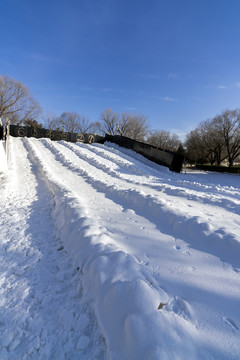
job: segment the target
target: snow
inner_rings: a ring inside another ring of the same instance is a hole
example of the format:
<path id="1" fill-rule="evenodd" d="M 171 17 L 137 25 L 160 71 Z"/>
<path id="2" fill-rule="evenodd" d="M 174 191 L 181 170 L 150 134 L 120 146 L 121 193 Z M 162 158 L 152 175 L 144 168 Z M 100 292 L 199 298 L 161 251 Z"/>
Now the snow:
<path id="1" fill-rule="evenodd" d="M 5 148 L 5 141 L 0 140 L 0 160 L 1 158 L 0 165 L 0 177 L 1 175 L 1 174 L 6 173 L 8 169 L 6 153 Z"/>
<path id="2" fill-rule="evenodd" d="M 130 150 L 121 148 L 113 144 L 73 144 L 62 141 L 54 142 L 48 139 L 10 138 L 8 169 L 1 165 L 0 172 L 1 257 L 0 268 L 0 359 L 104 359 L 108 360 L 209 359 L 239 359 L 240 349 L 239 335 L 240 323 L 239 301 L 240 297 L 240 187 L 239 176 L 198 171 L 176 174 L 147 160 Z M 5 156 L 0 145 L 1 159 Z"/>

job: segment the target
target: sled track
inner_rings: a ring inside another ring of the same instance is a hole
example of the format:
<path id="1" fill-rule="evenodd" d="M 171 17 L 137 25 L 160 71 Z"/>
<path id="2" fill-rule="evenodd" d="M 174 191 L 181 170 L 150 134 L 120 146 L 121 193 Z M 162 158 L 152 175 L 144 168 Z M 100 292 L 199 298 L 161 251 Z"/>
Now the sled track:
<path id="1" fill-rule="evenodd" d="M 11 141 L 10 163 L 12 168 L 18 169 L 18 177 L 11 180 L 6 199 L 6 206 L 1 209 L 1 220 L 8 226 L 4 226 L 5 231 L 0 235 L 4 238 L 4 243 L 1 253 L 1 289 L 0 328 L 1 336 L 0 359 L 37 359 L 105 359 L 106 347 L 102 335 L 99 331 L 93 310 L 82 294 L 82 277 L 80 269 L 72 264 L 71 258 L 64 249 L 60 240 L 56 233 L 56 229 L 52 219 L 52 214 L 54 207 L 54 200 L 49 190 L 46 186 L 28 149 L 26 142 L 22 141 Z"/>
<path id="2" fill-rule="evenodd" d="M 1 304 L 8 309 L 1 313 L 3 321 L 0 325 L 3 335 L 0 345 L 0 359 L 32 359 L 127 359 L 192 358 L 197 359 L 208 358 L 237 359 L 240 350 L 238 339 L 240 324 L 237 317 L 240 296 L 238 284 L 239 280 L 240 191 L 238 181 L 232 176 L 230 186 L 221 175 L 216 186 L 216 175 L 192 174 L 173 174 L 167 169 L 152 163 L 131 151 L 112 144 L 100 145 L 71 144 L 63 141 L 55 142 L 48 139 L 10 139 L 10 175 L 2 190 L 1 220 L 6 226 L 2 241 L 1 256 L 3 263 L 1 275 L 2 293 Z M 9 327 L 7 322 L 15 325 Z"/>
<path id="3" fill-rule="evenodd" d="M 189 197 L 189 205 L 191 216 L 181 211 L 181 199 L 183 190 L 172 187 L 171 192 L 164 191 L 160 185 L 161 192 L 149 183 L 145 173 L 147 171 L 146 166 L 136 161 L 137 175 L 141 179 L 137 182 L 132 179 L 122 179 L 120 174 L 112 171 L 110 166 L 104 166 L 103 161 L 99 167 L 100 162 L 98 156 L 91 158 L 88 149 L 84 146 L 82 152 L 75 149 L 78 146 L 65 143 L 55 143 L 44 139 L 40 142 L 34 141 L 42 152 L 41 144 L 48 150 L 52 153 L 52 158 L 66 169 L 66 173 L 65 178 L 75 177 L 80 175 L 98 192 L 104 193 L 109 199 L 124 208 L 132 209 L 136 214 L 146 217 L 162 232 L 175 238 L 180 238 L 188 243 L 192 247 L 206 252 L 210 250 L 208 245 L 209 240 L 218 242 L 218 248 L 214 248 L 212 254 L 227 262 L 234 267 L 238 266 L 240 251 L 239 242 L 235 240 L 238 235 L 237 231 L 233 234 L 227 234 L 223 228 L 216 232 L 214 227 L 210 227 L 209 222 L 219 224 L 219 211 L 217 220 L 214 217 L 214 206 L 222 207 L 222 215 L 223 223 L 225 220 L 225 208 L 233 210 L 232 216 L 236 216 L 236 225 L 239 225 L 239 217 L 236 213 L 239 209 L 240 202 L 238 199 L 212 195 L 209 195 L 209 200 L 205 198 L 209 193 L 205 194 L 191 190 L 187 192 L 186 197 Z M 205 219 L 200 217 L 202 212 L 208 213 L 209 220 L 207 223 Z M 229 242 L 235 247 L 234 256 L 228 246 Z M 192 202 L 196 201 L 201 204 L 194 209 Z M 205 197 L 203 204 L 199 201 Z M 196 241 L 196 233 L 200 241 Z M 145 171 L 141 173 L 141 168 Z M 173 195 L 177 192 L 177 196 Z"/>

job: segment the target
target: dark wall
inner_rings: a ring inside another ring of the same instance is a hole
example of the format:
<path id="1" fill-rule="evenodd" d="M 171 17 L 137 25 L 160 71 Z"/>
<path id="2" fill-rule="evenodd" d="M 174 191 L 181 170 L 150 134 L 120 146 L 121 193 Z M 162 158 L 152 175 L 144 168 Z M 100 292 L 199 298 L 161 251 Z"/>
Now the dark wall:
<path id="1" fill-rule="evenodd" d="M 180 154 L 173 152 L 161 149 L 151 145 L 128 138 L 123 136 L 115 135 L 116 136 L 106 135 L 103 137 L 93 134 L 72 133 L 50 130 L 42 128 L 24 127 L 22 126 L 10 125 L 10 135 L 16 137 L 25 137 L 48 138 L 52 140 L 63 140 L 73 142 L 78 142 L 89 143 L 98 142 L 103 143 L 107 141 L 115 143 L 123 147 L 131 149 L 147 158 L 152 161 L 160 165 L 168 167 L 171 171 L 180 172 L 182 168 L 182 165 L 184 160 L 184 156 Z"/>
<path id="2" fill-rule="evenodd" d="M 151 145 L 128 138 L 121 136 L 116 135 L 112 136 L 110 135 L 106 135 L 104 141 L 112 142 L 124 147 L 131 149 L 142 155 L 152 161 L 160 165 L 168 167 L 171 171 L 180 172 L 182 168 L 182 165 L 184 160 L 184 156 L 180 154 L 173 152 L 161 149 Z"/>
<path id="3" fill-rule="evenodd" d="M 73 133 L 58 131 L 50 130 L 42 128 L 25 127 L 23 126 L 10 125 L 10 135 L 16 137 L 28 137 L 45 138 L 49 138 L 53 140 L 63 140 L 72 142 L 76 142 L 91 143 L 96 142 L 102 139 L 104 138 L 97 135 L 88 133 L 87 134 L 77 133 Z"/>

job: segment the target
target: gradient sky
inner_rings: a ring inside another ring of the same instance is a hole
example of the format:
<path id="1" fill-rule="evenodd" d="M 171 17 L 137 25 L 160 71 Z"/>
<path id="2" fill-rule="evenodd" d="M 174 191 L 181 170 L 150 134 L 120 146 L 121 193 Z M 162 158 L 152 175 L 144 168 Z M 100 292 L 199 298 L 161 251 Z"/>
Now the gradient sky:
<path id="1" fill-rule="evenodd" d="M 99 120 L 101 112 L 107 107 L 119 112 L 137 112 L 147 116 L 151 129 L 162 129 L 177 133 L 180 137 L 194 128 L 202 121 L 213 117 L 227 108 L 234 109 L 240 106 L 240 0 L 70 0 L 0 0 L 0 31 L 1 35 L 0 48 L 0 74 L 10 76 L 24 83 L 45 111 L 55 112 L 58 116 L 64 111 L 73 111 L 87 116 L 92 121 Z"/>

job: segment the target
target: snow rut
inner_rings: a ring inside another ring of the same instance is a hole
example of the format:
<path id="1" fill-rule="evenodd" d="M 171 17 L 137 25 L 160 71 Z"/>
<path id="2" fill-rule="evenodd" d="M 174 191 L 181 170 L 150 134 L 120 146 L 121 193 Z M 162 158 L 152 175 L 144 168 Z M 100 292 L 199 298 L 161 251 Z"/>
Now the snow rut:
<path id="1" fill-rule="evenodd" d="M 168 194 L 182 197 L 184 196 L 198 201 L 201 199 L 213 204 L 216 202 L 218 206 L 226 207 L 225 200 L 227 200 L 239 210 L 240 198 L 238 177 L 234 175 L 231 177 L 235 178 L 235 187 L 229 185 L 227 181 L 220 175 L 219 182 L 219 186 L 216 187 L 215 180 L 211 183 L 212 176 L 210 174 L 205 181 L 202 174 L 193 174 L 188 173 L 185 177 L 183 174 L 174 174 L 174 183 L 172 180 L 172 176 L 168 169 L 165 168 L 151 162 L 140 155 L 129 149 L 121 148 L 117 145 L 111 143 L 106 145 L 92 144 L 90 149 L 93 153 L 97 152 L 101 156 L 120 164 L 124 164 L 127 168 L 130 164 L 135 167 L 134 172 L 140 175 L 144 175 L 142 186 L 146 183 L 147 186 L 160 191 L 169 191 Z M 77 146 L 83 147 L 82 144 Z"/>
<path id="2" fill-rule="evenodd" d="M 230 189 L 225 183 L 211 196 L 206 184 L 197 181 L 197 177 L 172 174 L 165 168 L 158 173 L 131 151 L 98 145 L 90 146 L 53 142 L 48 139 L 13 139 L 17 163 L 23 158 L 19 166 L 11 158 L 12 167 L 18 170 L 18 178 L 8 192 L 6 223 L 17 224 L 17 228 L 7 234 L 2 253 L 6 252 L 13 271 L 2 276 L 5 298 L 10 300 L 9 312 L 4 321 L 11 318 L 15 321 L 17 333 L 9 328 L 3 335 L 1 354 L 3 359 L 8 358 L 11 350 L 14 360 L 18 351 L 21 358 L 51 359 L 60 358 L 103 359 L 170 359 L 235 358 L 239 354 L 238 287 L 239 232 L 238 187 Z M 15 293 L 10 290 L 14 285 L 9 278 L 20 284 Z M 15 195 L 18 204 L 16 212 L 11 201 Z M 26 316 L 21 322 L 17 309 L 21 310 Z M 18 226 L 20 213 L 23 218 L 22 226 Z M 185 180 L 189 184 L 183 191 Z M 210 198 L 204 200 L 204 194 L 208 194 Z M 230 264 L 220 262 L 216 256 Z M 224 209 L 223 202 L 230 207 Z M 10 242 L 10 237 L 17 240 Z"/>
<path id="3" fill-rule="evenodd" d="M 20 140 L 11 141 L 10 154 L 10 162 L 11 166 L 10 179 L 6 184 L 7 195 L 5 199 L 5 207 L 0 208 L 4 232 L 1 233 L 2 243 L 1 254 L 1 272 L 0 343 L 0 360 L 39 359 L 104 359 L 106 350 L 104 341 L 99 330 L 91 307 L 82 296 L 82 276 L 79 268 L 72 265 L 71 259 L 64 249 L 56 234 L 51 218 L 54 202 L 50 193 L 39 176 L 36 166 Z M 13 174 L 18 173 L 18 178 L 11 177 L 11 170 Z"/>
<path id="4" fill-rule="evenodd" d="M 171 315 L 166 317 L 158 311 L 159 303 L 169 298 L 167 294 L 156 280 L 151 271 L 135 257 L 123 251 L 109 238 L 110 232 L 102 225 L 103 221 L 98 221 L 95 214 L 91 214 L 89 204 L 95 195 L 99 197 L 97 203 L 101 203 L 101 196 L 104 201 L 104 194 L 95 194 L 94 189 L 87 183 L 83 184 L 84 178 L 89 179 L 84 170 L 87 165 L 82 163 L 82 167 L 74 168 L 61 152 L 57 150 L 58 145 L 53 144 L 47 140 L 38 141 L 25 139 L 26 144 L 46 183 L 53 195 L 55 203 L 55 208 L 53 216 L 65 249 L 71 257 L 74 264 L 79 266 L 83 275 L 83 292 L 85 299 L 91 302 L 106 341 L 109 357 L 113 359 L 149 359 L 167 356 L 167 348 L 159 348 L 159 342 L 158 333 L 163 331 L 163 325 L 159 319 L 162 315 L 166 321 L 174 322 L 181 327 L 182 315 L 176 319 Z M 194 350 L 190 347 L 185 339 L 195 333 L 194 328 L 190 321 L 190 329 L 181 335 L 184 345 L 181 350 L 192 358 Z M 148 333 L 148 341 L 138 343 L 143 336 L 145 324 L 149 324 L 156 330 Z M 166 334 L 167 341 L 175 342 L 174 336 Z M 80 184 L 76 190 L 76 183 Z M 147 344 L 151 342 L 151 349 Z M 42 142 L 47 147 L 42 147 Z"/>
<path id="5" fill-rule="evenodd" d="M 98 191 L 104 193 L 109 199 L 125 208 L 132 209 L 137 214 L 148 218 L 148 220 L 154 223 L 160 231 L 175 238 L 180 238 L 187 242 L 190 246 L 199 250 L 207 252 L 219 257 L 222 261 L 227 262 L 232 266 L 237 268 L 239 264 L 240 248 L 238 237 L 240 231 L 238 199 L 216 196 L 190 190 L 184 195 L 190 198 L 187 212 L 181 205 L 182 188 L 172 186 L 170 191 L 163 191 L 163 188 L 166 184 L 160 186 L 155 184 L 152 187 L 152 182 L 144 175 L 147 171 L 146 166 L 136 161 L 136 169 L 129 171 L 128 165 L 130 161 L 128 155 L 126 161 L 128 174 L 131 173 L 130 178 L 123 179 L 120 171 L 114 170 L 114 163 L 102 161 L 99 155 L 94 155 L 92 151 L 82 145 L 78 146 L 63 142 L 59 143 L 54 143 L 48 140 L 44 139 L 40 143 L 54 155 L 54 159 L 61 163 L 64 167 L 77 175 L 81 174 L 92 187 Z M 226 215 L 224 215 L 232 209 L 232 216 L 235 220 L 236 225 L 232 232 L 228 233 L 223 226 L 219 230 L 219 213 L 224 225 Z M 218 211 L 218 217 L 214 217 L 214 212 L 215 206 L 222 208 L 221 212 Z M 208 213 L 208 220 L 206 223 L 206 218 L 201 216 L 202 213 Z M 205 203 L 200 202 L 203 197 Z M 218 247 L 214 246 L 217 241 Z M 157 188 L 154 186 L 160 187 L 161 191 Z"/>
<path id="6" fill-rule="evenodd" d="M 130 299 L 125 290 L 127 286 L 133 304 L 132 309 L 136 308 L 140 291 L 142 298 L 139 305 L 143 319 L 139 319 L 141 324 L 152 311 L 156 312 L 160 297 L 166 297 L 164 292 L 155 281 L 150 272 L 133 257 L 108 244 L 108 233 L 88 212 L 88 208 L 82 196 L 71 188 L 71 174 L 62 174 L 62 178 L 69 177 L 66 186 L 56 178 L 57 171 L 62 172 L 64 167 L 51 169 L 51 164 L 54 168 L 51 156 L 44 157 L 46 161 L 43 161 L 44 152 L 41 153 L 38 142 L 25 140 L 26 145 L 45 182 L 52 193 L 55 204 L 53 216 L 58 233 L 63 242 L 63 246 L 71 257 L 74 264 L 79 266 L 83 275 L 83 292 L 85 299 L 92 303 L 100 325 L 104 334 L 108 348 L 106 357 L 120 359 L 124 358 L 128 359 L 136 355 L 139 359 L 143 355 L 145 360 L 149 358 L 156 352 L 158 341 L 156 336 L 151 339 L 152 347 L 151 351 L 146 350 L 143 343 L 142 348 L 138 344 L 137 329 L 132 322 L 131 311 L 120 302 L 122 298 Z M 131 331 L 132 343 L 127 346 L 129 334 L 128 326 L 133 327 Z M 122 322 L 129 319 L 129 324 L 122 328 Z M 120 336 L 126 343 L 119 342 L 117 334 Z M 122 281 L 117 281 L 120 273 Z M 122 271 L 123 266 L 126 270 L 125 275 Z M 148 307 L 143 311 L 142 305 Z M 153 324 L 157 320 L 152 318 Z M 157 288 L 152 287 L 153 282 Z M 113 355 L 119 353 L 123 355 Z M 119 315 L 117 309 L 120 309 Z"/>

